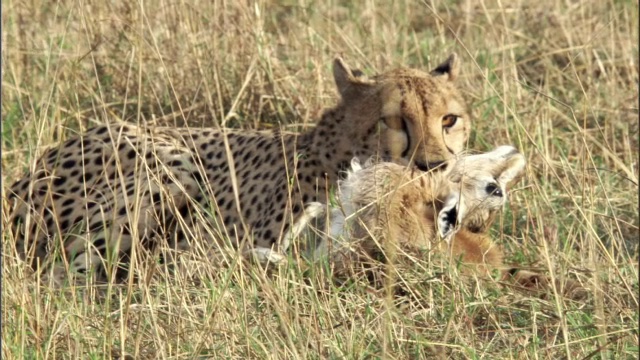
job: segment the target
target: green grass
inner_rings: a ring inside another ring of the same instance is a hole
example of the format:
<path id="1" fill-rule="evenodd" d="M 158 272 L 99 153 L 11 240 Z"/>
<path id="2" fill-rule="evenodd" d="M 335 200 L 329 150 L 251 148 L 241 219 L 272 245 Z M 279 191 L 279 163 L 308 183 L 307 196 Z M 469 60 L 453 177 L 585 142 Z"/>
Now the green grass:
<path id="1" fill-rule="evenodd" d="M 430 260 L 408 265 L 399 275 L 412 295 L 398 298 L 372 292 L 360 278 L 340 288 L 327 279 L 321 264 L 312 266 L 296 260 L 267 276 L 262 270 L 235 263 L 223 267 L 196 253 L 184 258 L 186 273 L 164 271 L 159 263 L 153 277 L 100 292 L 95 289 L 56 290 L 34 287 L 28 267 L 13 256 L 11 236 L 3 235 L 2 356 L 8 359 L 83 358 L 99 359 L 124 353 L 140 358 L 364 358 L 577 359 L 634 359 L 638 357 L 638 225 L 638 1 L 531 2 L 417 1 L 374 2 L 329 1 L 181 2 L 107 3 L 3 1 L 2 166 L 3 191 L 23 174 L 44 149 L 73 135 L 75 131 L 112 119 L 159 125 L 200 127 L 218 124 L 242 128 L 270 128 L 281 126 L 296 130 L 312 125 L 321 110 L 337 100 L 329 66 L 336 53 L 371 75 L 397 65 L 429 69 L 455 50 L 463 61 L 459 82 L 474 118 L 469 148 L 481 152 L 502 144 L 515 144 L 528 158 L 527 176 L 511 194 L 511 202 L 490 232 L 505 249 L 509 261 L 582 283 L 590 297 L 581 303 L 554 296 L 529 296 L 509 286 L 462 275 L 454 268 Z"/>

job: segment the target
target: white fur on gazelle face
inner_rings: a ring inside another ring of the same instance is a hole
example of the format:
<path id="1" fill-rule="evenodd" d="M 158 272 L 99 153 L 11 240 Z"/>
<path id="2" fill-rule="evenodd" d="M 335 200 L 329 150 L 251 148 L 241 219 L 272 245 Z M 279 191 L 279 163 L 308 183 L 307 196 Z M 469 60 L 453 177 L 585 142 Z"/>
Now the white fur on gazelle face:
<path id="1" fill-rule="evenodd" d="M 444 202 L 444 206 L 439 213 L 437 222 L 439 235 L 445 240 L 449 241 L 455 230 L 468 216 L 472 215 L 475 210 L 490 211 L 501 209 L 506 203 L 508 186 L 523 174 L 526 163 L 525 159 L 513 146 L 500 146 L 491 152 L 461 157 L 449 168 L 449 180 L 454 183 Z"/>

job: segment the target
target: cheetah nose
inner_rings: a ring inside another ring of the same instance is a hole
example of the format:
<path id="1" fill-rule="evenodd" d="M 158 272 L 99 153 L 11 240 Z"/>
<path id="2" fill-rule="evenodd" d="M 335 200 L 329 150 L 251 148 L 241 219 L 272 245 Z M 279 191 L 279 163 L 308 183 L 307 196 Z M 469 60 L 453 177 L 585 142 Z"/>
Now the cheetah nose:
<path id="1" fill-rule="evenodd" d="M 438 170 L 442 170 L 446 169 L 447 164 L 443 161 L 429 162 L 415 161 L 415 164 L 419 170 L 424 171 L 428 171 L 437 169 Z"/>

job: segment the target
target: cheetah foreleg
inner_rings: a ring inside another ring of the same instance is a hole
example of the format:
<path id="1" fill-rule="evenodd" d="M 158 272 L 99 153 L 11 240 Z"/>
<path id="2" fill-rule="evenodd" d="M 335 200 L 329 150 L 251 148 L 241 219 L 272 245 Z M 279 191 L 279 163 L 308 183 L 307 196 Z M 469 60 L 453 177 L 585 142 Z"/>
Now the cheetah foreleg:
<path id="1" fill-rule="evenodd" d="M 283 252 L 287 251 L 290 245 L 292 240 L 296 239 L 301 233 L 305 229 L 308 227 L 310 222 L 324 213 L 325 209 L 325 205 L 321 203 L 317 202 L 311 202 L 307 203 L 302 215 L 299 217 L 284 236 L 281 242 L 281 248 Z"/>
<path id="2" fill-rule="evenodd" d="M 248 260 L 255 261 L 264 267 L 268 264 L 278 264 L 282 263 L 286 260 L 286 256 L 274 249 L 259 247 L 249 249 L 243 252 L 242 257 Z"/>
<path id="3" fill-rule="evenodd" d="M 309 202 L 306 206 L 302 214 L 284 235 L 279 246 L 279 250 L 268 248 L 258 247 L 247 250 L 243 252 L 243 257 L 256 261 L 262 265 L 273 263 L 277 264 L 285 261 L 286 257 L 285 253 L 288 249 L 292 241 L 297 238 L 304 229 L 307 228 L 310 222 L 324 213 L 325 207 L 324 205 L 318 202 Z"/>

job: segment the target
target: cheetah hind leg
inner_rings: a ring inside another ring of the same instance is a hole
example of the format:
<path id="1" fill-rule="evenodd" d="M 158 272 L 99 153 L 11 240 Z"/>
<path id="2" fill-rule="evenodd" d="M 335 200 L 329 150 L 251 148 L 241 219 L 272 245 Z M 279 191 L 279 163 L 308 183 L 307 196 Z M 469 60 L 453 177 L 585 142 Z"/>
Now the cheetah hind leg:
<path id="1" fill-rule="evenodd" d="M 277 264 L 283 263 L 286 259 L 286 253 L 292 241 L 296 239 L 300 235 L 302 231 L 309 227 L 310 222 L 324 213 L 325 207 L 324 205 L 318 202 L 309 202 L 306 206 L 302 214 L 285 234 L 281 240 L 279 249 L 258 247 L 246 250 L 243 254 L 243 258 L 253 260 L 264 266 L 268 264 L 268 263 Z"/>

